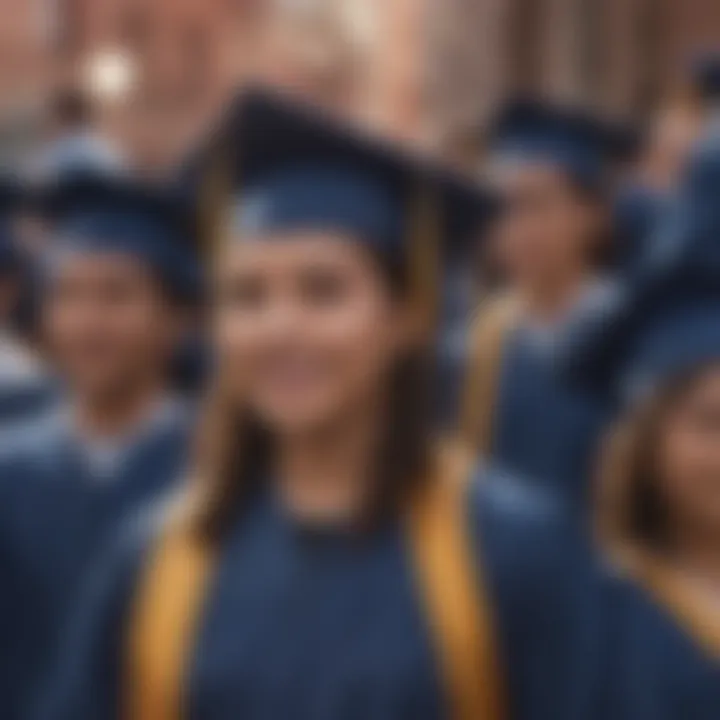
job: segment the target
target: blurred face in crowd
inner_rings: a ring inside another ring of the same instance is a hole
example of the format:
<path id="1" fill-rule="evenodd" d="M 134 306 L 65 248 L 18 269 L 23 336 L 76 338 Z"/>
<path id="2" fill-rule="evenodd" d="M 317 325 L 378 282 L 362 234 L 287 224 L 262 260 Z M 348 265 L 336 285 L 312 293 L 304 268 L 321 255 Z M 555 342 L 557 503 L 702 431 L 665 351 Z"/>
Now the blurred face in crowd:
<path id="1" fill-rule="evenodd" d="M 495 169 L 494 178 L 504 203 L 504 210 L 496 225 L 492 240 L 492 252 L 500 273 L 510 281 L 521 285 L 551 283 L 587 266 L 599 234 L 600 216 L 599 208 L 576 189 L 562 170 L 548 163 L 523 163 L 502 163 Z"/>
<path id="2" fill-rule="evenodd" d="M 661 430 L 658 464 L 662 491 L 671 514 L 680 526 L 720 539 L 720 364 L 700 376 L 666 415 Z"/>
<path id="3" fill-rule="evenodd" d="M 228 244 L 220 259 L 216 302 L 216 338 L 221 372 L 228 382 L 230 394 L 245 405 L 275 432 L 291 434 L 324 429 L 379 399 L 398 355 L 409 342 L 409 325 L 403 304 L 394 295 L 385 276 L 376 261 L 361 245 L 337 235 L 317 231 L 258 242 L 249 239 Z"/>
<path id="4" fill-rule="evenodd" d="M 157 381 L 166 369 L 179 332 L 176 314 L 156 278 L 140 261 L 121 253 L 79 253 L 61 258 L 52 271 L 43 307 L 43 324 L 44 336 L 58 368 L 74 390 L 83 394 L 111 397 Z"/>
<path id="5" fill-rule="evenodd" d="M 700 132 L 701 124 L 699 113 L 688 107 L 676 105 L 659 110 L 651 129 L 649 143 L 644 162 L 644 169 L 647 181 L 651 186 L 663 191 L 672 190 L 679 181 L 689 154 Z"/>

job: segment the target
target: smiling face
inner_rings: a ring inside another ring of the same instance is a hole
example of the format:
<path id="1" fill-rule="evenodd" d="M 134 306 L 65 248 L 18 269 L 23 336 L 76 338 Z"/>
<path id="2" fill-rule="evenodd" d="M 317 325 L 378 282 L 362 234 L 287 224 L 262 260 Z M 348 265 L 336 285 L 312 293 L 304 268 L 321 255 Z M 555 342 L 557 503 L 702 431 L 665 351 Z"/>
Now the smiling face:
<path id="1" fill-rule="evenodd" d="M 43 305 L 43 331 L 46 342 L 56 364 L 73 389 L 84 395 L 110 397 L 149 382 L 155 382 L 164 375 L 180 332 L 179 319 L 156 278 L 142 262 L 122 253 L 72 253 L 60 260 L 49 279 Z"/>
<path id="2" fill-rule="evenodd" d="M 247 240 L 227 243 L 218 260 L 215 330 L 216 346 L 227 391 L 244 404 L 274 433 L 285 434 L 302 433 L 327 427 L 382 396 L 397 358 L 410 343 L 408 315 L 374 257 L 359 244 L 332 233 L 310 232 L 257 241 Z"/>
<path id="3" fill-rule="evenodd" d="M 587 265 L 601 226 L 600 216 L 597 205 L 575 188 L 563 171 L 548 162 L 511 162 L 497 165 L 493 178 L 503 201 L 504 209 L 495 226 L 495 231 L 491 240 L 495 257 L 502 272 L 511 281 L 522 285 L 553 282 L 557 277 Z"/>

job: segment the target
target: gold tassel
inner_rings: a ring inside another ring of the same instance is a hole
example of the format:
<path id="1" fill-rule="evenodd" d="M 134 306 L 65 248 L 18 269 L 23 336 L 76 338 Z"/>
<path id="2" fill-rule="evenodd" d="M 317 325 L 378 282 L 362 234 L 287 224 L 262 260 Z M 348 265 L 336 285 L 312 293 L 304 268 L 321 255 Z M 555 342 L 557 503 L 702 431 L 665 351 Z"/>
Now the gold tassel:
<path id="1" fill-rule="evenodd" d="M 459 441 L 481 457 L 487 457 L 492 450 L 493 434 L 493 424 L 500 392 L 501 372 L 507 337 L 515 325 L 519 312 L 517 299 L 511 296 L 501 296 L 482 303 L 472 324 L 466 376 L 462 388 L 460 423 L 458 431 Z"/>

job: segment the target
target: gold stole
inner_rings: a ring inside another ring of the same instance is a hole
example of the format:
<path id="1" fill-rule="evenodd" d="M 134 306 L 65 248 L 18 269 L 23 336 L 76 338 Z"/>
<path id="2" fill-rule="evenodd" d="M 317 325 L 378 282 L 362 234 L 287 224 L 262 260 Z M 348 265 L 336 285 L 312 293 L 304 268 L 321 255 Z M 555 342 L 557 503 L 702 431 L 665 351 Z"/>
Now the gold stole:
<path id="1" fill-rule="evenodd" d="M 470 533 L 466 498 L 468 463 L 458 461 L 451 473 L 438 473 L 440 480 L 429 482 L 412 505 L 408 518 L 408 533 L 414 558 L 417 578 L 453 720 L 502 720 L 504 703 L 491 614 L 483 593 L 479 565 Z M 214 562 L 213 553 L 199 543 L 183 521 L 168 524 L 153 553 L 140 584 L 138 597 L 131 623 L 125 680 L 126 700 L 124 711 L 126 720 L 180 720 L 187 717 L 185 685 Z"/>
<path id="2" fill-rule="evenodd" d="M 518 299 L 508 294 L 482 302 L 470 334 L 470 344 L 468 366 L 462 393 L 459 434 L 459 441 L 482 457 L 487 457 L 492 448 L 493 420 L 500 390 L 500 378 L 505 344 L 509 333 L 515 325 L 518 314 Z"/>
<path id="3" fill-rule="evenodd" d="M 127 720 L 179 720 L 186 716 L 184 687 L 188 660 L 191 656 L 213 565 L 213 552 L 191 532 L 185 515 L 171 517 L 158 540 L 141 575 L 131 621 L 124 676 L 121 680 L 124 692 L 122 715 Z"/>
<path id="4" fill-rule="evenodd" d="M 649 555 L 636 555 L 630 566 L 632 573 L 660 604 L 667 609 L 678 622 L 701 647 L 716 659 L 720 660 L 720 610 L 696 595 L 672 569 Z"/>

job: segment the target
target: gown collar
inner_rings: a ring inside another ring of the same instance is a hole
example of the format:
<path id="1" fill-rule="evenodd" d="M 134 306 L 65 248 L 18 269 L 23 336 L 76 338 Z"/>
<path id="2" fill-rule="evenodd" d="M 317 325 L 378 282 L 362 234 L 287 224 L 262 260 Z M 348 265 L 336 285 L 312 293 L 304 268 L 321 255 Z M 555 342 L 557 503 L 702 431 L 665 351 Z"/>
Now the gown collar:
<path id="1" fill-rule="evenodd" d="M 635 552 L 627 555 L 623 563 L 630 573 L 697 643 L 720 662 L 720 613 L 716 602 L 690 585 L 680 572 L 665 561 L 648 553 Z"/>

